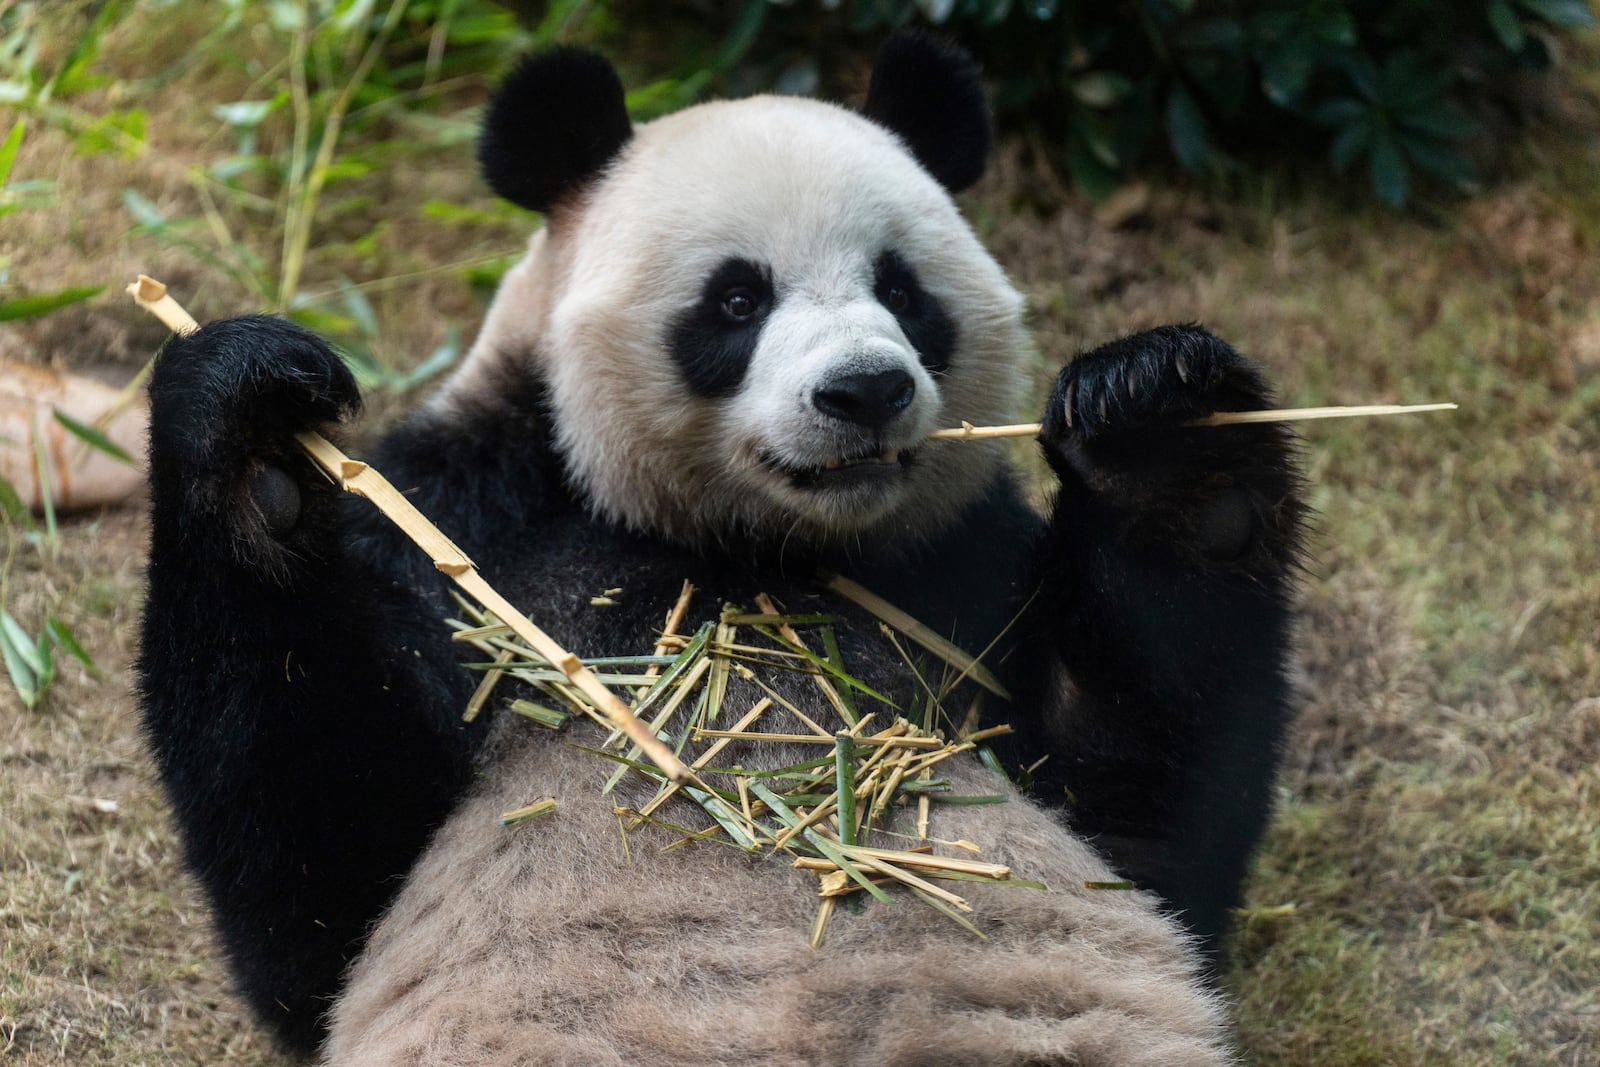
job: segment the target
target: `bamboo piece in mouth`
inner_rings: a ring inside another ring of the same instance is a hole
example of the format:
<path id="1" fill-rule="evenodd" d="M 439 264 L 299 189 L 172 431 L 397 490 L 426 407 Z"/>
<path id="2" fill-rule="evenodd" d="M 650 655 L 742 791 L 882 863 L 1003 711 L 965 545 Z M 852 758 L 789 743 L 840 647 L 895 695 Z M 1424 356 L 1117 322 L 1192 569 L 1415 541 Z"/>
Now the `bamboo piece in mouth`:
<path id="1" fill-rule="evenodd" d="M 1407 414 L 1458 409 L 1457 403 L 1429 403 L 1412 405 L 1368 405 L 1275 409 L 1235 412 L 1220 412 L 1182 424 L 1191 427 L 1209 427 L 1229 425 Z M 974 440 L 1037 436 L 1043 427 L 1041 423 L 1018 424 L 979 427 L 964 421 L 960 427 L 936 430 L 927 435 L 929 440 Z"/>
<path id="2" fill-rule="evenodd" d="M 476 570 L 475 564 L 376 470 L 351 458 L 316 432 L 296 433 L 295 439 L 315 463 L 340 487 L 368 499 L 430 556 L 435 565 L 566 676 L 591 702 L 676 784 L 699 784 L 695 774 L 657 737 L 574 655 L 542 631 L 491 587 Z M 168 292 L 163 284 L 142 274 L 126 289 L 139 304 L 181 337 L 193 334 L 200 326 Z"/>

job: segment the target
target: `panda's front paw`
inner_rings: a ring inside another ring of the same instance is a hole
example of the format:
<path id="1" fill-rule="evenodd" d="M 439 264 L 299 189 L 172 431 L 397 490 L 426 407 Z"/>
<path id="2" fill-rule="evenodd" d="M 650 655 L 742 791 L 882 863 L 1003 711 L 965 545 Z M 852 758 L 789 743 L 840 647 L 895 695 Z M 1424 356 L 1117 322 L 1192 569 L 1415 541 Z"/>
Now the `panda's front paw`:
<path id="1" fill-rule="evenodd" d="M 352 415 L 359 406 L 358 388 L 342 360 L 316 335 L 290 322 L 266 316 L 249 316 L 210 323 L 189 335 L 170 339 L 158 358 L 150 386 L 154 449 L 179 462 L 210 469 L 234 468 L 240 458 L 281 454 L 292 447 L 292 434 Z"/>
<path id="2" fill-rule="evenodd" d="M 226 525 L 225 540 L 245 548 L 253 559 L 270 554 L 266 540 L 283 538 L 298 525 L 307 495 L 322 491 L 293 438 L 297 432 L 316 429 L 354 414 L 360 406 L 357 385 L 341 359 L 318 337 L 293 323 L 265 316 L 251 316 L 210 323 L 189 336 L 172 338 L 160 354 L 151 381 L 150 467 L 155 505 L 182 515 L 186 523 L 217 519 Z"/>
<path id="3" fill-rule="evenodd" d="M 1193 426 L 1192 422 L 1219 411 L 1256 410 L 1272 406 L 1272 395 L 1259 368 L 1225 342 L 1197 326 L 1167 326 L 1134 334 L 1080 356 L 1061 371 L 1044 415 L 1040 439 L 1045 455 L 1063 481 L 1063 507 L 1087 496 L 1119 516 L 1117 537 L 1164 540 L 1209 561 L 1242 559 L 1266 532 L 1268 539 L 1289 546 L 1299 517 L 1292 449 L 1288 433 L 1279 425 Z"/>
<path id="4" fill-rule="evenodd" d="M 1077 357 L 1061 371 L 1043 420 L 1045 445 L 1068 438 L 1087 442 L 1148 428 L 1174 428 L 1221 410 L 1245 410 L 1267 406 L 1270 394 L 1257 367 L 1226 343 L 1199 326 L 1163 326 L 1125 337 Z"/>

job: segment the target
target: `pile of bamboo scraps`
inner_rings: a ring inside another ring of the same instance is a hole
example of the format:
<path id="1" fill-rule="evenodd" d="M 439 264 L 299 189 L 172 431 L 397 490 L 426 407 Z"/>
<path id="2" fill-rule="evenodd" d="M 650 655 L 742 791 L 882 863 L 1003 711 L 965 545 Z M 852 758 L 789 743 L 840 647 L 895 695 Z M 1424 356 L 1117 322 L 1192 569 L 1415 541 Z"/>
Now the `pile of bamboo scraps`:
<path id="1" fill-rule="evenodd" d="M 665 851 L 704 841 L 757 854 L 785 853 L 797 868 L 817 876 L 820 905 L 810 939 L 820 945 L 837 903 L 864 894 L 887 901 L 891 890 L 908 892 L 980 937 L 970 903 L 950 885 L 964 881 L 1043 889 L 999 864 L 981 862 L 977 843 L 934 837 L 939 806 L 1007 803 L 1008 792 L 959 795 L 941 772 L 949 760 L 980 758 L 998 773 L 998 764 L 984 742 L 1010 730 L 1004 725 L 979 730 L 972 708 L 957 726 L 943 706 L 959 682 L 978 673 L 998 687 L 975 659 L 949 646 L 960 665 L 944 660 L 942 673 L 928 669 L 929 658 L 913 659 L 885 623 L 885 631 L 919 677 L 918 700 L 903 709 L 844 669 L 835 635 L 836 615 L 782 615 L 764 595 L 753 614 L 731 606 L 690 634 L 680 633 L 692 589 L 687 583 L 651 653 L 584 660 L 602 682 L 630 698 L 633 715 L 688 765 L 693 777 L 675 783 L 558 671 L 488 613 L 460 599 L 465 618 L 450 621 L 456 637 L 491 657 L 476 666 L 485 674 L 466 711 L 469 718 L 478 716 L 501 678 L 527 682 L 537 699 L 517 698 L 508 707 L 542 726 L 558 730 L 576 718 L 592 719 L 610 732 L 597 745 L 579 746 L 613 767 L 598 791 L 611 802 L 626 847 L 635 832 L 650 826 L 668 834 Z M 807 675 L 845 728 L 829 731 L 784 694 L 776 673 Z M 759 770 L 728 761 L 742 742 L 793 755 L 765 758 Z M 503 814 L 504 826 L 555 813 L 553 797 Z M 649 784 L 643 802 L 618 803 L 619 784 Z M 760 694 L 748 707 L 734 708 L 734 691 Z M 908 828 L 904 834 L 889 830 L 897 815 Z M 781 716 L 783 731 L 769 728 Z"/>

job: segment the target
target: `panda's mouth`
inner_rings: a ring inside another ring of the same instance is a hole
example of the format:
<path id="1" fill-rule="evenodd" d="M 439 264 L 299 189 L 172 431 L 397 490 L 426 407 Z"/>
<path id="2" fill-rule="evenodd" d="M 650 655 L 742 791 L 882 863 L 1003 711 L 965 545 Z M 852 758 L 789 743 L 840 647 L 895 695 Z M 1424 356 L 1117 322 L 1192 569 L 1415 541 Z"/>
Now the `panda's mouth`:
<path id="1" fill-rule="evenodd" d="M 915 460 L 912 450 L 888 448 L 881 451 L 829 458 L 818 464 L 797 464 L 764 451 L 760 457 L 763 465 L 781 476 L 794 487 L 807 490 L 838 489 L 881 484 L 901 478 Z"/>

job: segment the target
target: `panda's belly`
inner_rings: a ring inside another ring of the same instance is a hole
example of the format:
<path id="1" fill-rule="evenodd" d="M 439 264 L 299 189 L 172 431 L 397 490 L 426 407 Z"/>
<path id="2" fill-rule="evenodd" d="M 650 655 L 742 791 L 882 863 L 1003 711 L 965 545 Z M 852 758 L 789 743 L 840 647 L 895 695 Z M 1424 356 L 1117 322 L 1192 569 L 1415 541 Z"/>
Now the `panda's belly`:
<path id="1" fill-rule="evenodd" d="M 662 852 L 672 835 L 656 828 L 633 832 L 626 852 L 597 761 L 552 737 L 524 731 L 507 736 L 485 778 L 443 828 L 372 937 L 335 1009 L 326 1055 L 331 1064 L 749 1065 L 1024 1064 L 1182 1065 L 1226 1063 L 1219 1006 L 1203 985 L 1175 927 L 1142 894 L 1086 889 L 1082 883 L 1112 878 L 1095 854 L 1041 810 L 1016 796 L 1006 804 L 943 809 L 936 836 L 982 842 L 985 860 L 1013 865 L 1019 875 L 1048 882 L 1048 890 L 959 884 L 988 940 L 981 940 L 909 895 L 836 911 L 821 949 L 808 947 L 818 902 L 816 877 L 794 870 L 783 857 L 757 859 L 713 842 Z M 557 813 L 510 829 L 497 826 L 499 813 L 553 794 Z M 951 771 L 957 791 L 994 793 L 996 782 L 977 764 Z"/>

